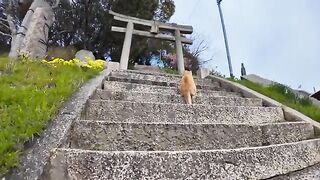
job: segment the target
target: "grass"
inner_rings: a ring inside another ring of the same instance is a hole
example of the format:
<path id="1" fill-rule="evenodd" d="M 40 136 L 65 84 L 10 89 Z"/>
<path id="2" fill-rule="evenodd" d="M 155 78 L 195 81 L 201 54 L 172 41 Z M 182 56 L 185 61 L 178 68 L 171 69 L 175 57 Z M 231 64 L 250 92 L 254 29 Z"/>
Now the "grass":
<path id="1" fill-rule="evenodd" d="M 166 67 L 165 68 L 161 68 L 161 71 L 168 74 L 176 74 L 176 75 L 180 73 L 176 70 L 177 69 Z"/>
<path id="2" fill-rule="evenodd" d="M 307 97 L 300 97 L 293 93 L 291 89 L 288 87 L 284 85 L 280 84 L 274 84 L 270 86 L 266 87 L 259 84 L 257 84 L 247 80 L 238 80 L 228 79 L 235 82 L 236 82 L 245 86 L 260 93 L 273 99 L 285 105 L 294 109 L 319 122 L 320 122 L 320 108 L 312 103 L 312 101 Z"/>
<path id="3" fill-rule="evenodd" d="M 87 80 L 98 74 L 98 70 L 88 70 L 84 71 L 80 68 L 76 66 L 58 65 L 55 67 L 45 64 L 33 62 L 26 62 L 18 61 L 13 63 L 4 57 L 0 57 L 0 177 L 6 173 L 9 169 L 18 165 L 19 156 L 23 150 L 25 142 L 42 132 L 44 126 L 57 111 L 65 99 L 71 95 L 77 88 Z"/>

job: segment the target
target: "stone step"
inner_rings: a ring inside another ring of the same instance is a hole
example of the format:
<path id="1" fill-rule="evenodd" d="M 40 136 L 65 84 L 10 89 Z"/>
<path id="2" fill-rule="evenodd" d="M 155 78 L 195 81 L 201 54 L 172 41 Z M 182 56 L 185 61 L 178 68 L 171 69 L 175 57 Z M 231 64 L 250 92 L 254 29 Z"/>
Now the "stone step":
<path id="1" fill-rule="evenodd" d="M 181 78 L 176 78 L 172 79 L 168 78 L 164 78 L 160 76 L 142 75 L 137 75 L 135 74 L 131 75 L 115 73 L 112 73 L 111 75 L 107 77 L 108 82 L 109 81 L 115 81 L 126 82 L 142 84 L 153 85 L 163 86 L 174 87 L 178 87 L 180 82 Z M 218 82 L 211 82 L 211 81 L 210 79 L 206 79 L 206 81 L 203 79 L 199 80 L 195 80 L 195 82 L 197 89 L 214 90 L 220 90 L 222 89 L 219 84 Z M 206 82 L 209 80 L 210 82 Z"/>
<path id="2" fill-rule="evenodd" d="M 122 77 L 111 75 L 112 76 L 108 76 L 106 80 L 108 81 L 112 81 L 127 82 L 139 84 L 154 85 L 168 87 L 178 87 L 179 85 L 179 81 L 162 81 L 143 79 L 134 79 L 126 77 Z M 222 90 L 218 83 L 211 83 L 210 85 L 206 84 L 198 84 L 196 81 L 196 88 L 199 89 L 209 90 L 213 90 L 217 91 Z"/>
<path id="3" fill-rule="evenodd" d="M 182 76 L 180 75 L 165 74 L 155 73 L 150 73 L 135 71 L 115 71 L 117 72 L 112 72 L 112 76 L 123 77 L 133 79 L 140 79 L 154 81 L 168 82 L 172 82 L 176 83 L 181 81 Z M 195 80 L 196 84 L 203 85 L 208 85 L 215 84 L 219 85 L 219 83 L 215 82 L 211 79 L 207 78 L 202 79 L 195 77 L 194 78 L 194 82 Z"/>
<path id="4" fill-rule="evenodd" d="M 155 93 L 174 94 L 179 94 L 178 88 L 176 87 L 169 87 L 153 85 L 140 84 L 124 82 L 110 81 L 105 81 L 104 85 L 104 89 L 106 90 L 123 91 L 130 91 L 149 92 Z M 239 97 L 242 95 L 238 94 L 240 93 L 223 91 L 219 88 L 219 91 L 205 90 L 201 89 L 197 89 L 197 95 L 200 95 L 204 96 L 208 95 L 217 96 L 228 96 Z"/>
<path id="5" fill-rule="evenodd" d="M 49 166 L 50 171 L 45 176 L 48 180 L 53 179 L 66 179 L 69 177 L 74 177 L 74 179 L 84 179 L 88 180 L 95 179 L 190 179 L 263 179 L 273 177 L 277 175 L 284 174 L 302 169 L 320 162 L 320 139 L 314 139 L 299 142 L 266 146 L 223 150 L 179 151 L 99 151 L 72 149 L 54 149 Z"/>
<path id="6" fill-rule="evenodd" d="M 210 106 L 193 104 L 195 105 L 180 104 L 158 103 L 148 103 L 121 101 L 95 100 L 88 100 L 86 112 L 83 119 L 103 120 L 113 122 L 155 122 L 188 123 L 247 123 L 252 124 L 271 123 L 284 121 L 283 110 L 279 107 L 256 107 L 234 106 Z"/>
<path id="7" fill-rule="evenodd" d="M 120 70 L 115 72 L 128 73 L 132 73 L 146 75 L 160 76 L 171 77 L 178 77 L 178 78 L 182 76 L 178 74 L 161 73 L 153 72 L 149 72 L 134 70 Z M 199 78 L 196 76 L 194 76 L 194 78 Z"/>
<path id="8" fill-rule="evenodd" d="M 320 163 L 313 165 L 308 167 L 301 170 L 296 171 L 288 173 L 288 174 L 278 176 L 268 179 L 269 180 L 289 180 L 287 179 L 294 180 L 319 180 L 320 178 Z"/>
<path id="9" fill-rule="evenodd" d="M 149 93 L 133 91 L 128 92 L 120 91 L 110 91 L 98 89 L 93 95 L 90 99 L 103 100 L 120 100 L 124 101 L 143 102 L 150 102 L 173 103 L 181 103 L 185 104 L 183 98 L 179 95 L 174 95 L 159 93 Z M 204 96 L 198 95 L 193 98 L 193 104 L 215 105 L 230 106 L 262 106 L 262 100 L 257 98 L 252 98 L 230 97 L 226 97 Z"/>
<path id="10" fill-rule="evenodd" d="M 68 140 L 69 148 L 93 150 L 116 151 L 174 151 L 197 150 L 224 149 L 230 149 L 243 147 L 262 146 L 273 144 L 278 144 L 299 141 L 309 139 L 314 137 L 314 132 L 312 124 L 301 122 L 288 122 L 273 124 L 256 125 L 238 124 L 171 124 L 173 123 L 166 124 L 162 123 L 154 124 L 130 123 L 111 123 L 103 121 L 95 121 L 79 120 L 74 123 Z"/>
<path id="11" fill-rule="evenodd" d="M 118 70 L 120 71 L 115 71 L 123 74 L 125 73 L 134 74 L 142 75 L 146 75 L 159 76 L 163 77 L 176 78 L 181 79 L 182 75 L 176 74 L 162 73 L 152 72 L 148 72 L 133 70 Z M 193 78 L 196 80 L 204 80 L 210 83 L 215 81 L 213 80 L 215 79 L 205 78 L 199 78 L 197 75 L 193 74 Z"/>

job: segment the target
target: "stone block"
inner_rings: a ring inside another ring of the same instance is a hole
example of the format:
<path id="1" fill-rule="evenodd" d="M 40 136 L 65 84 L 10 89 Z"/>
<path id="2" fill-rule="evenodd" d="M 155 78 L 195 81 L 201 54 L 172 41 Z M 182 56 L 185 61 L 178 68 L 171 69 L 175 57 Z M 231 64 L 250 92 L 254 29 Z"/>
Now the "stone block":
<path id="1" fill-rule="evenodd" d="M 292 172 L 282 175 L 277 176 L 272 178 L 269 179 L 271 180 L 289 180 L 287 179 L 294 180 L 319 180 L 320 178 L 320 163 L 313 165 L 297 171 Z"/>
<path id="2" fill-rule="evenodd" d="M 134 122 L 157 123 L 161 122 L 176 123 L 238 123 L 257 124 L 279 122 L 285 121 L 281 107 L 256 107 L 234 106 L 215 106 L 178 104 L 158 103 L 139 103 L 124 101 L 93 100 L 89 100 L 87 106 L 85 119 L 105 120 L 111 122 Z"/>
<path id="3" fill-rule="evenodd" d="M 265 146 L 267 147 L 255 147 L 223 150 L 179 151 L 97 151 L 73 149 L 57 149 L 52 153 L 51 162 L 57 157 L 63 157 L 60 167 L 67 167 L 59 173 L 65 175 L 65 179 L 69 176 L 79 179 L 85 179 L 89 180 L 94 179 L 169 179 L 265 179 L 295 171 L 297 171 L 320 162 L 320 140 L 316 139 L 293 143 Z M 47 180 L 55 179 L 54 174 L 49 174 Z"/>
<path id="4" fill-rule="evenodd" d="M 202 79 L 210 75 L 210 73 L 209 69 L 205 68 L 199 68 L 197 72 L 197 76 Z"/>
<path id="5" fill-rule="evenodd" d="M 107 77 L 107 80 L 110 81 L 127 82 L 141 84 L 153 85 L 162 86 L 174 87 L 178 88 L 180 83 L 180 80 L 170 80 L 172 81 L 161 80 L 160 78 L 156 79 L 141 78 L 123 77 L 115 76 L 114 75 Z M 198 82 L 195 82 L 197 89 L 212 90 L 222 90 L 218 83 L 212 83 L 208 84 L 200 80 L 196 81 Z"/>
<path id="6" fill-rule="evenodd" d="M 95 57 L 91 51 L 82 49 L 83 50 L 78 51 L 75 55 L 75 58 L 83 62 L 85 62 L 89 60 L 89 59 L 91 60 L 95 60 Z"/>
<path id="7" fill-rule="evenodd" d="M 313 128 L 311 124 L 298 122 L 269 124 L 265 125 L 231 124 L 183 124 L 161 123 L 153 124 L 131 123 L 111 123 L 103 121 L 93 121 L 81 120 L 74 123 L 68 140 L 69 148 L 93 150 L 112 151 L 173 151 L 196 150 L 228 149 L 244 147 L 251 147 L 294 142 L 309 139 L 313 137 Z"/>
<path id="8" fill-rule="evenodd" d="M 105 81 L 104 85 L 104 89 L 106 90 L 117 91 L 137 91 L 142 92 L 159 93 L 175 95 L 179 95 L 178 87 L 171 87 L 152 85 L 133 83 L 124 82 L 112 81 Z M 197 91 L 197 95 L 208 96 L 224 96 L 239 97 L 242 95 L 241 94 L 234 92 L 228 92 L 223 90 L 219 91 L 209 90 L 198 89 Z"/>
<path id="9" fill-rule="evenodd" d="M 165 94 L 161 92 L 157 93 L 153 93 L 133 91 L 115 91 L 101 90 L 97 90 L 91 99 L 102 100 L 112 100 L 129 101 L 138 102 L 171 103 L 185 103 L 183 99 L 180 94 Z M 223 93 L 219 94 L 219 90 L 216 94 L 210 95 L 198 95 L 194 96 L 192 101 L 194 104 L 212 105 L 227 106 L 262 106 L 262 102 L 261 99 L 255 98 L 228 97 L 214 96 L 217 95 L 223 95 Z"/>
<path id="10" fill-rule="evenodd" d="M 134 69 L 140 71 L 154 73 L 161 73 L 161 71 L 159 67 L 157 66 L 152 66 L 142 65 L 138 65 L 137 62 L 134 66 Z"/>
<path id="11" fill-rule="evenodd" d="M 112 62 L 108 61 L 110 62 L 105 62 L 104 67 L 105 68 L 109 68 L 111 72 L 114 71 L 115 71 L 119 70 L 119 66 L 120 66 L 119 62 Z"/>
<path id="12" fill-rule="evenodd" d="M 175 84 L 179 84 L 181 80 L 182 77 L 181 76 L 165 74 L 161 74 L 143 73 L 138 73 L 130 71 L 118 71 L 120 72 L 116 72 L 112 73 L 112 76 L 128 79 L 135 79 L 140 80 L 153 81 L 166 82 L 167 84 L 171 84 L 171 83 Z M 220 85 L 216 82 L 214 82 L 210 79 L 203 79 L 195 78 L 194 76 L 194 80 L 197 85 L 204 86 L 208 86 L 215 85 L 213 86 L 218 86 Z"/>
<path id="13" fill-rule="evenodd" d="M 242 76 L 242 78 L 258 84 L 260 84 L 264 86 L 268 86 L 273 84 L 276 83 L 272 81 L 261 77 L 257 75 L 253 74 L 249 74 L 249 75 Z"/>

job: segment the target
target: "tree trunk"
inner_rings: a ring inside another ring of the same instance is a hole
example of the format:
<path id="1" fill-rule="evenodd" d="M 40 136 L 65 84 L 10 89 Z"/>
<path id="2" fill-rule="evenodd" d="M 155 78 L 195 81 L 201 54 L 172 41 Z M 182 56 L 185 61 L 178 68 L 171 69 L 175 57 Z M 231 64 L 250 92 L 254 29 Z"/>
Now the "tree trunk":
<path id="1" fill-rule="evenodd" d="M 17 31 L 13 21 L 13 17 L 12 16 L 8 14 L 7 16 L 7 20 L 10 28 L 11 34 L 11 42 L 13 42 L 15 40 L 16 34 Z"/>
<path id="2" fill-rule="evenodd" d="M 22 42 L 22 44 L 20 47 L 20 54 L 22 54 L 31 59 L 37 59 L 44 58 L 46 54 L 47 50 L 47 43 L 46 45 L 48 38 L 49 28 L 52 24 L 54 19 L 54 16 L 53 11 L 51 7 L 48 8 L 38 7 L 35 11 L 25 37 Z"/>
<path id="3" fill-rule="evenodd" d="M 14 60 L 17 59 L 19 51 L 20 51 L 21 45 L 28 29 L 30 25 L 32 18 L 34 12 L 37 7 L 42 7 L 51 8 L 49 4 L 43 0 L 34 0 L 24 18 L 21 25 L 18 30 L 16 37 L 12 39 L 10 52 L 9 55 L 10 59 Z"/>

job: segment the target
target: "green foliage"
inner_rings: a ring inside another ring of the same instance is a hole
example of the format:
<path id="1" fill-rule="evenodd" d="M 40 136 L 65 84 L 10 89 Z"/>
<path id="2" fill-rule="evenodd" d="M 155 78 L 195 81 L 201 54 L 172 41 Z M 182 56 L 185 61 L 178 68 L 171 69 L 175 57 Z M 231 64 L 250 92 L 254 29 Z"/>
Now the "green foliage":
<path id="1" fill-rule="evenodd" d="M 18 165 L 18 157 L 23 148 L 24 143 L 34 136 L 40 134 L 44 126 L 48 121 L 56 112 L 64 100 L 74 92 L 83 82 L 97 74 L 98 70 L 90 70 L 84 71 L 80 68 L 76 66 L 60 65 L 59 64 L 55 67 L 48 64 L 27 61 L 9 62 L 7 58 L 0 58 L 0 144 L 0 177 L 9 169 Z"/>
<path id="2" fill-rule="evenodd" d="M 160 70 L 164 72 L 164 73 L 171 74 L 179 74 L 177 70 L 173 68 L 167 67 L 163 68 Z"/>
<path id="3" fill-rule="evenodd" d="M 315 120 L 320 122 L 320 108 L 312 103 L 312 101 L 307 97 L 300 97 L 295 94 L 290 88 L 284 85 L 280 84 L 274 84 L 270 86 L 266 87 L 263 86 L 252 82 L 247 80 L 233 80 L 233 81 L 241 84 L 266 96 L 267 96 L 281 103 L 298 111 Z"/>
<path id="4" fill-rule="evenodd" d="M 175 6 L 173 0 L 160 0 L 160 3 L 157 10 L 156 9 L 155 16 L 154 14 L 156 20 L 162 21 L 164 22 L 168 21 L 173 14 L 174 14 L 175 10 Z"/>
<path id="5" fill-rule="evenodd" d="M 220 72 L 213 69 L 208 73 L 211 75 L 217 76 L 218 77 L 225 78 L 227 77 Z"/>

